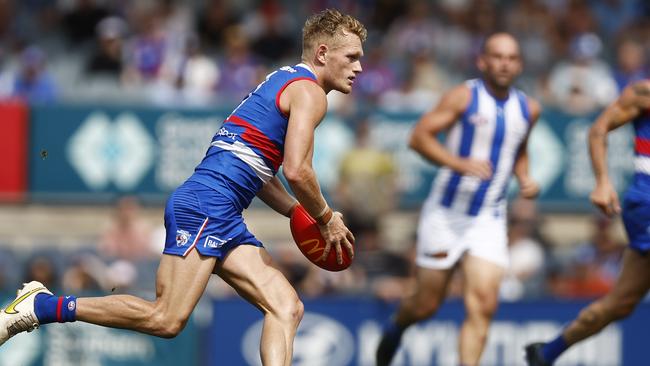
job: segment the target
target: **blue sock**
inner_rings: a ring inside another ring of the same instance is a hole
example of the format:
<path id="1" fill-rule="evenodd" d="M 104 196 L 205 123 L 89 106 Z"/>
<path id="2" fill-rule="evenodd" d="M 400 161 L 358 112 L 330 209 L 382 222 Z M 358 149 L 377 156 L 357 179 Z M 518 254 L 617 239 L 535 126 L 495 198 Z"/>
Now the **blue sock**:
<path id="1" fill-rule="evenodd" d="M 542 348 L 542 352 L 544 359 L 547 363 L 552 363 L 565 351 L 570 347 L 566 342 L 561 333 L 557 338 L 545 344 Z"/>
<path id="2" fill-rule="evenodd" d="M 72 296 L 55 296 L 44 293 L 36 294 L 34 305 L 35 313 L 41 325 L 56 322 L 64 323 L 65 322 L 72 322 L 76 321 L 76 297 Z"/>

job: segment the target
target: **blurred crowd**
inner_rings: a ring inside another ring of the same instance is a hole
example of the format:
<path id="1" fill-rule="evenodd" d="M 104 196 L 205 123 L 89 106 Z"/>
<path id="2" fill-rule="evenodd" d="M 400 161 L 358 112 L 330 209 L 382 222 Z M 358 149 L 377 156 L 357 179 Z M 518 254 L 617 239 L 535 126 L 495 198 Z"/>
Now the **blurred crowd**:
<path id="1" fill-rule="evenodd" d="M 575 113 L 589 112 L 609 103 L 626 83 L 648 76 L 648 53 L 650 42 L 650 5 L 644 0 L 446 0 L 436 1 L 264 0 L 35 0 L 21 1 L 1 0 L 0 5 L 0 97 L 21 97 L 33 102 L 69 101 L 149 103 L 170 106 L 207 106 L 235 104 L 277 66 L 298 63 L 301 46 L 301 26 L 306 16 L 325 7 L 336 7 L 359 17 L 369 28 L 369 38 L 365 46 L 364 70 L 355 86 L 352 98 L 333 98 L 335 107 L 345 111 L 364 105 L 394 111 L 422 111 L 430 108 L 443 91 L 455 83 L 477 75 L 474 60 L 484 37 L 492 31 L 510 31 L 521 41 L 525 70 L 518 85 L 547 105 L 555 105 Z"/>
<path id="2" fill-rule="evenodd" d="M 389 192 L 394 172 L 389 155 L 360 144 L 346 155 L 340 168 L 341 179 L 337 190 L 336 205 L 344 214 L 349 227 L 356 237 L 355 260 L 350 268 L 341 272 L 324 271 L 307 261 L 289 237 L 284 241 L 261 239 L 278 267 L 303 297 L 336 296 L 366 296 L 389 302 L 398 300 L 410 292 L 414 283 L 415 233 L 408 230 L 403 245 L 396 246 L 386 229 L 387 216 L 394 207 L 385 192 Z M 96 240 L 80 248 L 65 250 L 53 248 L 14 251 L 0 244 L 0 295 L 13 291 L 21 281 L 39 280 L 54 291 L 79 294 L 120 293 L 148 293 L 153 295 L 156 272 L 164 244 L 165 231 L 161 222 L 153 224 L 141 214 L 142 207 L 137 198 L 125 195 L 116 202 L 113 215 L 103 228 L 98 228 Z M 545 238 L 540 231 L 545 217 L 538 212 L 535 201 L 518 198 L 511 202 L 509 213 L 509 241 L 510 265 L 506 272 L 500 294 L 503 301 L 514 301 L 549 298 L 574 299 L 588 299 L 602 296 L 612 288 L 620 268 L 620 260 L 626 243 L 614 233 L 611 219 L 594 215 L 590 225 L 591 233 L 586 241 L 560 245 Z M 218 298 L 236 295 L 228 285 L 214 275 L 206 290 L 210 296 Z M 462 296 L 463 279 L 459 271 L 450 284 L 449 296 L 458 298 Z M 350 199 L 350 190 L 358 187 L 359 179 L 366 183 L 366 189 L 355 191 L 355 199 Z M 367 204 L 374 199 L 382 204 Z M 379 194 L 387 200 L 375 199 Z M 352 205 L 356 200 L 365 204 Z M 348 170 L 352 166 L 365 168 Z"/>

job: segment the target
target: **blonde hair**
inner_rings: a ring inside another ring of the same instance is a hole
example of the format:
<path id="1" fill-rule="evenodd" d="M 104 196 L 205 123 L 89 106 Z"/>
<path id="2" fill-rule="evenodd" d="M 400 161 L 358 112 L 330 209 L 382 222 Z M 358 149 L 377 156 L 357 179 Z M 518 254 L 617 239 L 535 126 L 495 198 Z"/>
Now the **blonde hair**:
<path id="1" fill-rule="evenodd" d="M 366 40 L 367 35 L 367 31 L 363 24 L 357 19 L 350 15 L 344 14 L 335 9 L 326 9 L 308 18 L 305 23 L 302 31 L 303 37 L 303 55 L 307 50 L 311 49 L 326 39 L 332 39 L 346 31 L 357 35 L 362 42 Z"/>

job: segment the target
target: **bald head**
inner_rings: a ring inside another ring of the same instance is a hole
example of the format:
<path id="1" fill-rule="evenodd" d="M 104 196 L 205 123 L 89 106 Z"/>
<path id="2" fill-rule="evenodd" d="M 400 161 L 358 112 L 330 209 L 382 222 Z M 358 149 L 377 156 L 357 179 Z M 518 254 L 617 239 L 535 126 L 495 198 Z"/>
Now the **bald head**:
<path id="1" fill-rule="evenodd" d="M 517 40 L 511 35 L 507 33 L 495 33 L 486 39 L 480 56 L 477 63 L 478 68 L 483 74 L 484 80 L 494 89 L 498 89 L 505 90 L 509 89 L 514 80 L 520 73 L 522 68 L 519 45 Z"/>
<path id="2" fill-rule="evenodd" d="M 486 54 L 492 52 L 502 49 L 508 50 L 515 53 L 519 56 L 519 46 L 518 42 L 511 34 L 503 32 L 495 33 L 489 36 L 484 42 L 482 50 L 482 54 Z"/>

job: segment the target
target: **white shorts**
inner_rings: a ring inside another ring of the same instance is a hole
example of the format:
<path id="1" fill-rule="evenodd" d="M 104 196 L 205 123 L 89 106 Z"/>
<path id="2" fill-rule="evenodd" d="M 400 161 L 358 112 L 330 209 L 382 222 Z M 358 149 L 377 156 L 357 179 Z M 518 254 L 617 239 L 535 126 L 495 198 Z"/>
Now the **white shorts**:
<path id="1" fill-rule="evenodd" d="M 506 215 L 495 216 L 492 212 L 481 213 L 477 216 L 471 216 L 451 210 L 443 206 L 429 203 L 424 205 L 419 221 L 417 237 L 417 250 L 416 265 L 433 269 L 448 269 L 453 267 L 465 253 L 484 259 L 507 269 L 509 262 L 507 244 Z"/>

